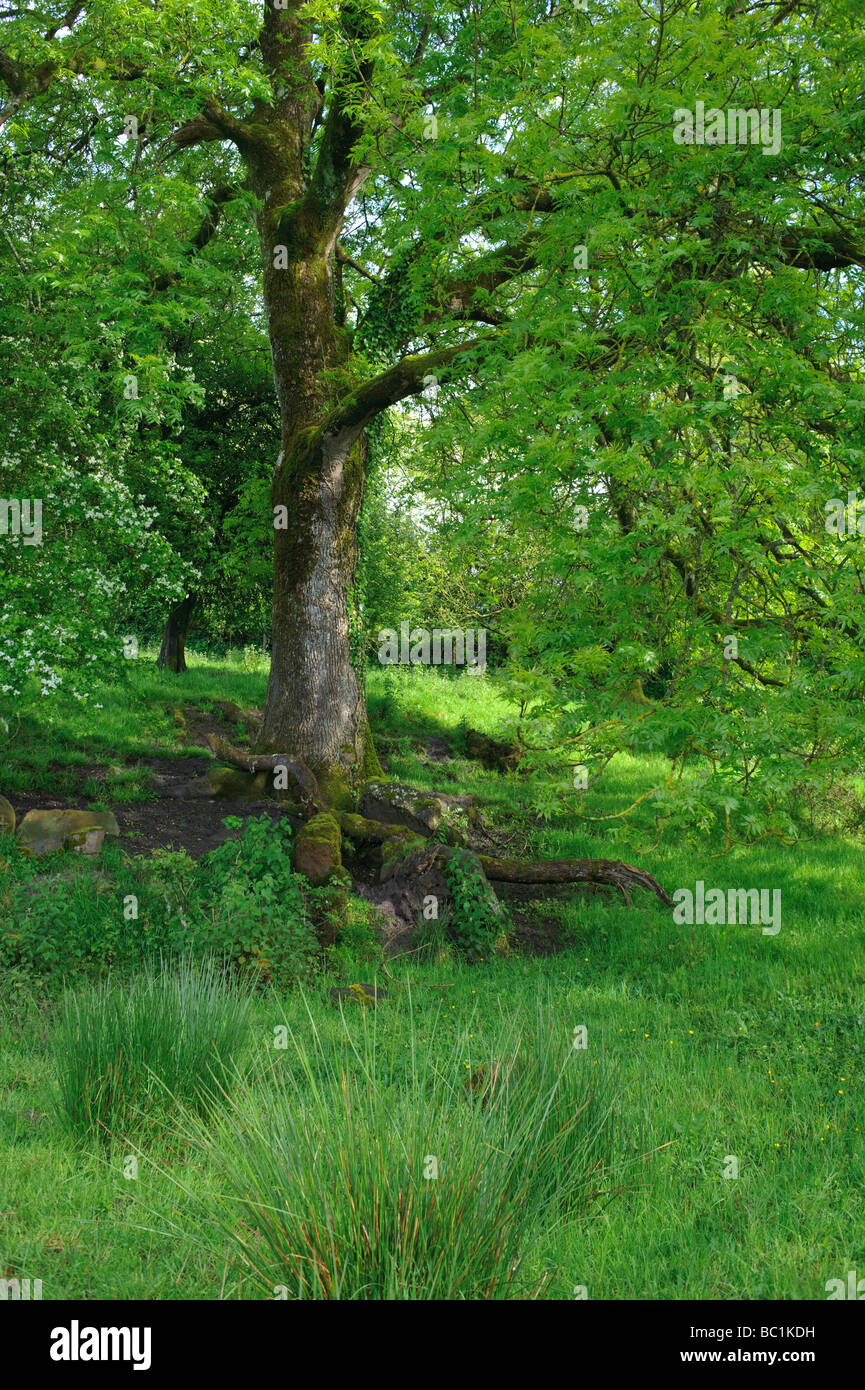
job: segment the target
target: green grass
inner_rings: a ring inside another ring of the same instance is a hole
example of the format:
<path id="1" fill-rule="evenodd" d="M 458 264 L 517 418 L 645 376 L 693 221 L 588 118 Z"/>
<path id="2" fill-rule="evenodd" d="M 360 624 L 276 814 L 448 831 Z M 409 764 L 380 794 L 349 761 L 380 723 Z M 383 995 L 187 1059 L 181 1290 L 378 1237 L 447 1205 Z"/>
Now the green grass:
<path id="1" fill-rule="evenodd" d="M 153 1123 L 174 1103 L 201 1104 L 214 1093 L 221 1093 L 247 1041 L 250 997 L 224 978 L 214 962 L 196 966 L 183 962 L 148 970 L 126 982 L 109 979 L 77 989 L 64 996 L 54 1042 L 62 1120 L 79 1141 L 122 1139 L 134 1128 Z"/>
<path id="2" fill-rule="evenodd" d="M 210 709 L 217 700 L 231 700 L 243 707 L 263 705 L 267 682 L 268 660 L 264 654 L 247 651 L 222 662 L 187 649 L 188 671 L 182 675 L 156 669 L 154 649 L 142 648 L 138 660 L 129 663 L 128 679 L 120 686 L 91 681 L 89 699 L 81 702 L 61 691 L 53 701 L 41 701 L 37 692 L 29 691 L 12 707 L 0 708 L 9 727 L 8 734 L 0 723 L 0 754 L 5 792 L 40 788 L 60 795 L 80 788 L 83 770 L 93 764 L 116 767 L 107 785 L 93 781 L 89 788 L 92 799 L 109 793 L 112 801 L 141 800 L 147 793 L 137 769 L 138 760 L 202 754 L 201 747 L 187 743 L 175 724 L 171 707 L 191 705 Z"/>
<path id="3" fill-rule="evenodd" d="M 372 725 L 383 728 L 392 774 L 424 786 L 476 791 L 488 800 L 487 819 L 515 836 L 514 853 L 632 858 L 669 889 L 706 885 L 781 888 L 783 925 L 775 937 L 754 925 L 680 927 L 659 901 L 639 893 L 630 907 L 610 897 L 540 898 L 532 909 L 559 920 L 569 945 L 554 958 L 490 958 L 470 967 L 453 954 L 404 958 L 390 968 L 412 993 L 378 977 L 392 995 L 369 1016 L 358 1006 L 335 1009 L 327 987 L 375 975 L 368 936 L 347 939 L 332 956 L 330 970 L 303 990 L 255 995 L 249 1009 L 254 1077 L 232 1089 L 208 1131 L 182 1117 L 128 1136 L 140 1160 L 137 1181 L 124 1178 L 121 1149 L 77 1146 L 55 1110 L 58 1076 L 50 1048 L 59 1004 L 50 990 L 12 971 L 0 990 L 0 1264 L 20 1277 L 43 1278 L 44 1297 L 270 1298 L 277 1283 L 297 1296 L 297 1271 L 288 1256 L 289 1219 L 268 1226 L 264 1201 L 244 1213 L 225 1169 L 240 1163 L 247 1193 L 286 1195 L 277 1130 L 332 1136 L 321 1157 L 339 1199 L 344 1297 L 380 1296 L 410 1278 L 383 1250 L 374 1265 L 374 1294 L 361 1288 L 345 1218 L 347 1186 L 375 1199 L 369 1152 L 387 1155 L 382 1191 L 417 1180 L 414 1164 L 441 1106 L 450 1123 L 434 1142 L 461 1144 L 457 1173 L 500 1121 L 467 1099 L 463 1079 L 519 1038 L 523 1076 L 568 1063 L 602 1108 L 611 1093 L 614 1107 L 587 1149 L 578 1126 L 572 1153 L 581 1178 L 563 1209 L 544 1222 L 540 1205 L 520 1235 L 519 1290 L 565 1300 L 583 1286 L 591 1299 L 823 1299 L 826 1281 L 865 1267 L 865 1221 L 861 1198 L 865 1168 L 865 889 L 858 841 L 815 837 L 790 847 L 771 841 L 722 853 L 723 838 L 661 843 L 640 856 L 618 837 L 619 822 L 578 820 L 564 808 L 546 820 L 537 814 L 542 790 L 533 776 L 500 777 L 466 761 L 440 767 L 425 761 L 424 742 L 431 733 L 458 740 L 462 720 L 492 734 L 505 731 L 510 716 L 488 680 L 409 673 L 402 685 L 371 673 Z M 617 757 L 604 791 L 584 794 L 587 815 L 606 816 L 632 803 L 658 773 L 644 761 Z M 232 670 L 192 673 L 199 697 L 261 703 L 250 686 L 262 677 Z M 142 673 L 138 701 L 171 704 L 175 678 Z M 442 1232 L 452 1231 L 464 1190 L 441 1212 Z M 151 718 L 141 703 L 125 712 L 128 731 Z M 351 1141 L 346 1096 L 367 1143 Z M 587 1028 L 587 1049 L 573 1049 L 574 1028 Z M 289 1047 L 274 1048 L 275 1028 L 288 1027 Z M 292 1211 L 322 1218 L 309 1189 L 310 1206 Z"/>
<path id="4" fill-rule="evenodd" d="M 545 1281 L 531 1255 L 542 1236 L 585 1209 L 593 1168 L 608 1152 L 611 1113 L 601 1080 L 578 1054 L 560 1048 L 548 1006 L 531 1017 L 502 1018 L 484 1047 L 467 1049 L 438 1011 L 421 1029 L 414 1020 L 412 996 L 408 992 L 383 1020 L 380 1008 L 355 1020 L 340 1019 L 341 1032 L 320 1031 L 312 1007 L 298 1029 L 285 1024 L 285 1052 L 276 1054 L 262 1081 L 237 1085 L 225 1102 L 183 1129 L 193 1150 L 220 1173 L 219 1196 L 202 1199 L 177 1178 L 190 1201 L 182 1222 L 171 1223 L 179 1239 L 193 1226 L 235 1247 L 237 1266 L 261 1295 L 271 1298 L 280 1287 L 291 1297 L 370 1299 L 475 1299 L 536 1296 Z M 395 1032 L 404 1035 L 405 1047 L 395 1048 Z"/>

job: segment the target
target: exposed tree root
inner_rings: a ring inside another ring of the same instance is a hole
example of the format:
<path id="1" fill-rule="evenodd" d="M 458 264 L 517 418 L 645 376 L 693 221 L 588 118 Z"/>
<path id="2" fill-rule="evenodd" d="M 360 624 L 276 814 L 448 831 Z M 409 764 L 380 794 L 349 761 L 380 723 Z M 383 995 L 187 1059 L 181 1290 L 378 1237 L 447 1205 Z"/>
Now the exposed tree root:
<path id="1" fill-rule="evenodd" d="M 615 888 L 630 903 L 629 890 L 639 887 L 654 893 L 665 905 L 673 907 L 672 899 L 651 875 L 640 869 L 629 866 L 620 861 L 593 859 L 518 861 L 478 854 L 477 859 L 489 881 L 525 883 L 591 883 Z M 339 818 L 342 831 L 349 838 L 359 843 L 380 844 L 394 840 L 399 842 L 399 850 L 408 853 L 415 850 L 433 851 L 437 859 L 446 859 L 459 852 L 456 847 L 429 843 L 402 826 L 390 825 L 348 813 L 342 813 Z"/>
<path id="2" fill-rule="evenodd" d="M 314 814 L 326 809 L 326 803 L 313 773 L 307 764 L 287 753 L 266 754 L 256 755 L 245 753 L 217 734 L 211 733 L 206 736 L 210 747 L 222 761 L 251 773 L 284 771 L 291 785 L 290 789 L 296 791 L 305 809 Z"/>
<path id="3" fill-rule="evenodd" d="M 672 899 L 650 874 L 619 861 L 601 859 L 523 860 L 504 859 L 478 853 L 477 860 L 488 881 L 531 884 L 571 884 L 587 883 L 614 888 L 630 904 L 630 891 L 641 887 L 652 893 L 666 905 L 672 907 Z M 333 815 L 344 835 L 358 844 L 383 845 L 382 880 L 392 876 L 400 866 L 409 871 L 413 862 L 416 872 L 460 852 L 457 846 L 433 842 L 420 824 L 416 828 L 374 819 L 347 811 L 334 811 Z M 208 741 L 212 749 L 223 761 L 252 773 L 285 769 L 308 814 L 313 815 L 327 809 L 316 779 L 305 763 L 286 754 L 251 755 L 243 752 L 218 735 L 209 733 Z M 436 794 L 413 789 L 400 788 L 401 792 L 412 791 L 419 806 L 435 800 Z"/>
<path id="4" fill-rule="evenodd" d="M 495 881 L 522 883 L 567 883 L 588 882 L 615 887 L 630 902 L 629 889 L 639 887 L 649 890 L 668 906 L 673 907 L 672 899 L 650 874 L 619 861 L 595 859 L 517 861 L 497 859 L 481 854 L 478 858 L 488 879 Z"/>

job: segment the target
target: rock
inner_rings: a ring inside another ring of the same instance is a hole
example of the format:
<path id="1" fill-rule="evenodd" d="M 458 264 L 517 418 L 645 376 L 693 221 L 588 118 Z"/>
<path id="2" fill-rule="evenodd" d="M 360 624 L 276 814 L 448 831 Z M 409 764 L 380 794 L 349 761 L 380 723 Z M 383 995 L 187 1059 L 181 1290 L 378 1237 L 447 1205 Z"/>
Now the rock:
<path id="1" fill-rule="evenodd" d="M 481 824 L 476 797 L 437 792 L 428 792 L 403 784 L 371 781 L 364 786 L 359 799 L 360 814 L 370 820 L 403 827 L 427 838 L 435 836 L 454 846 L 467 843 L 475 826 Z"/>
<path id="2" fill-rule="evenodd" d="M 503 772 L 515 770 L 522 758 L 522 750 L 517 743 L 497 741 L 471 729 L 467 731 L 466 746 L 469 758 L 481 761 L 487 769 Z"/>
<path id="3" fill-rule="evenodd" d="M 101 826 L 75 831 L 69 837 L 69 847 L 74 851 L 90 857 L 96 857 L 101 853 L 105 836 L 105 830 Z"/>
<path id="4" fill-rule="evenodd" d="M 18 828 L 17 843 L 22 853 L 36 857 L 63 849 L 74 835 L 98 829 L 105 835 L 119 836 L 120 830 L 113 813 L 75 810 L 36 810 L 27 813 Z M 86 834 L 84 839 L 76 848 L 87 846 Z"/>
<path id="5" fill-rule="evenodd" d="M 16 818 L 14 810 L 10 802 L 0 794 L 0 835 L 9 835 L 14 834 L 16 823 Z"/>
<path id="6" fill-rule="evenodd" d="M 337 1004 L 341 998 L 347 1001 L 353 1000 L 363 1005 L 370 1005 L 375 1006 L 379 1000 L 389 998 L 388 993 L 374 984 L 366 983 L 361 983 L 346 987 L 336 987 L 329 990 L 330 997 Z"/>
<path id="7" fill-rule="evenodd" d="M 381 864 L 378 877 L 381 884 L 395 878 L 405 879 L 409 878 L 420 879 L 433 867 L 438 857 L 438 844 L 432 844 L 406 828 L 386 838 L 381 847 Z"/>
<path id="8" fill-rule="evenodd" d="M 296 871 L 304 875 L 313 886 L 320 886 L 342 871 L 341 850 L 341 833 L 339 823 L 330 812 L 321 812 L 306 823 L 295 840 L 293 861 Z"/>
<path id="9" fill-rule="evenodd" d="M 359 801 L 358 809 L 362 816 L 388 824 L 404 826 L 417 834 L 430 836 L 438 829 L 445 814 L 445 801 L 438 796 L 403 784 L 371 781 L 364 786 Z"/>

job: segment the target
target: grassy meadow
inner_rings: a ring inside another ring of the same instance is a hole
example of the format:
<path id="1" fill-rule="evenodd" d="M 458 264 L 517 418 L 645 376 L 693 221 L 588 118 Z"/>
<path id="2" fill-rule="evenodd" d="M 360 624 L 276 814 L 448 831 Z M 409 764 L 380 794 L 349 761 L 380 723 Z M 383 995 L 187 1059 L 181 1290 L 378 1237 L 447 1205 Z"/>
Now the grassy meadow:
<path id="1" fill-rule="evenodd" d="M 646 840 L 641 859 L 620 840 L 621 819 L 578 819 L 567 806 L 538 816 L 547 799 L 530 775 L 488 772 L 458 754 L 462 728 L 506 732 L 514 714 L 491 679 L 410 671 L 370 674 L 370 720 L 390 776 L 424 788 L 476 793 L 515 856 L 623 858 L 647 868 L 667 890 L 706 885 L 781 888 L 784 914 L 776 936 L 755 925 L 680 925 L 656 898 L 538 891 L 513 909 L 554 929 L 558 950 L 539 956 L 517 946 L 469 964 L 442 934 L 412 955 L 383 960 L 370 909 L 352 898 L 335 947 L 314 953 L 298 887 L 286 868 L 290 837 L 253 829 L 246 859 L 234 843 L 196 866 L 176 851 L 133 859 L 118 841 L 96 863 L 24 860 L 0 840 L 0 1277 L 41 1279 L 44 1299 L 499 1299 L 824 1299 L 826 1281 L 865 1267 L 865 1054 L 865 890 L 861 839 L 815 834 L 792 846 L 769 840 L 724 852 L 723 833 L 692 843 Z M 186 676 L 170 676 L 143 660 L 124 689 L 96 690 L 91 705 L 21 703 L 0 740 L 0 791 L 54 794 L 99 809 L 148 803 L 147 760 L 202 756 L 170 711 L 227 699 L 260 708 L 266 685 L 266 661 L 249 651 L 221 664 L 193 654 Z M 295 926 L 280 971 L 250 970 L 265 948 L 238 938 L 246 908 L 237 877 L 253 892 L 272 883 L 271 923 L 289 901 Z M 613 761 L 603 791 L 584 794 L 586 816 L 614 818 L 649 787 L 659 768 L 624 754 Z M 388 991 L 375 1008 L 334 1004 L 329 989 L 362 980 Z M 433 762 L 426 753 L 432 736 L 454 745 L 457 756 Z M 238 968 L 219 968 L 227 951 Z M 140 914 L 123 916 L 132 896 Z"/>

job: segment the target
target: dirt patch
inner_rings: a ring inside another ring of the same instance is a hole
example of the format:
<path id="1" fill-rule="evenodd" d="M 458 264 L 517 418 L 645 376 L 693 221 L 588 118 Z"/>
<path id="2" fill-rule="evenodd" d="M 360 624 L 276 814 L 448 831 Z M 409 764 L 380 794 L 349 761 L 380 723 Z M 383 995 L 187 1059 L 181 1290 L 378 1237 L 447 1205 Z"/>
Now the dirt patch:
<path id="1" fill-rule="evenodd" d="M 236 838 L 239 831 L 226 829 L 222 822 L 228 816 L 244 818 L 266 815 L 274 822 L 282 820 L 286 812 L 272 801 L 258 802 L 202 799 L 190 800 L 158 798 L 154 800 L 114 808 L 122 833 L 121 845 L 131 854 L 147 854 L 154 849 L 184 850 L 195 860 L 230 839 Z"/>
<path id="2" fill-rule="evenodd" d="M 187 746 L 194 747 L 208 748 L 208 734 L 216 734 L 233 742 L 241 741 L 245 744 L 250 735 L 248 729 L 242 722 L 229 720 L 222 711 L 203 709 L 196 705 L 186 704 L 182 706 L 185 719 L 185 730 L 178 730 L 183 736 L 183 741 Z"/>
<path id="3" fill-rule="evenodd" d="M 244 818 L 268 815 L 275 822 L 286 816 L 286 808 L 273 801 L 244 801 L 198 798 L 188 800 L 161 795 L 148 800 L 131 803 L 113 803 L 106 795 L 105 802 L 116 817 L 121 831 L 120 845 L 130 854 L 148 854 L 154 849 L 186 850 L 195 860 L 237 834 L 225 828 L 221 821 L 230 816 Z M 165 779 L 169 785 L 180 785 L 204 774 L 213 764 L 209 758 L 143 759 L 139 766 Z M 85 798 L 35 791 L 13 793 L 10 799 L 19 822 L 28 811 L 36 809 L 88 809 Z M 87 780 L 108 783 L 107 769 L 103 767 L 87 768 Z"/>
<path id="4" fill-rule="evenodd" d="M 432 736 L 426 741 L 426 751 L 428 761 L 439 763 L 453 760 L 454 755 L 448 743 L 442 738 L 438 736 Z"/>

